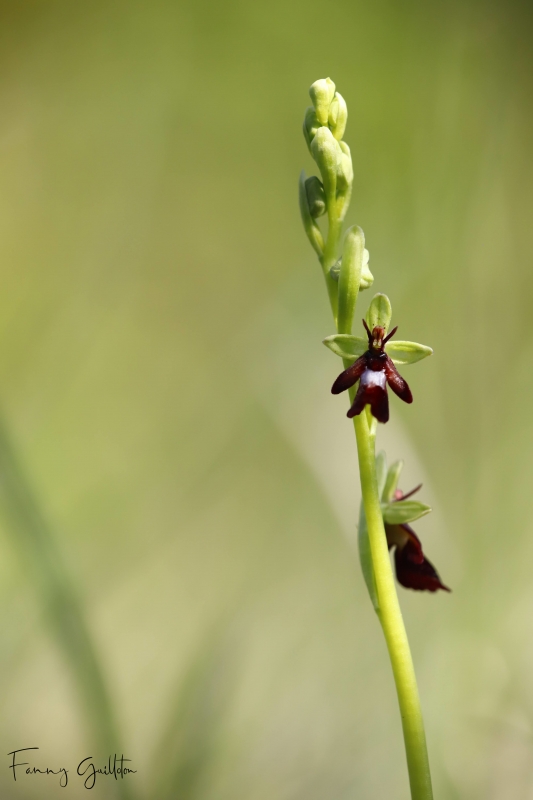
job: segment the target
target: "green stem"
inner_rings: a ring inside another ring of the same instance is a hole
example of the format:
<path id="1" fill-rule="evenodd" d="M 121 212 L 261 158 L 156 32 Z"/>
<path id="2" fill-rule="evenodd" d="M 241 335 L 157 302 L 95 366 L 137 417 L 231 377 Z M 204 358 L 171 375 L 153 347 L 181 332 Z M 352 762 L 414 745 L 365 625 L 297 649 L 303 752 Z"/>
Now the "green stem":
<path id="1" fill-rule="evenodd" d="M 342 223 L 336 216 L 328 214 L 328 234 L 322 258 L 320 259 L 327 288 L 330 302 L 335 322 L 337 325 L 338 299 L 338 284 L 330 277 L 330 269 L 336 262 Z"/>
<path id="2" fill-rule="evenodd" d="M 14 546 L 31 575 L 47 618 L 68 663 L 89 725 L 93 746 L 105 757 L 122 754 L 110 697 L 79 597 L 70 579 L 49 526 L 40 508 L 11 442 L 4 424 L 0 419 L 0 499 L 8 521 L 7 530 L 11 532 Z M 118 797 L 128 800 L 133 796 L 125 781 L 119 780 L 114 787 Z"/>
<path id="3" fill-rule="evenodd" d="M 360 479 L 378 601 L 378 615 L 384 634 L 393 671 L 401 715 L 412 800 L 432 800 L 433 797 L 424 726 L 414 667 L 396 590 L 383 521 L 377 483 L 375 449 L 376 421 L 371 417 L 370 425 L 366 412 L 354 418 L 360 473 Z M 335 262 L 339 243 L 341 222 L 331 217 L 322 264 L 336 326 L 338 301 L 336 292 L 333 302 L 329 269 Z M 355 388 L 350 390 L 350 398 L 353 403 Z M 353 362 L 347 361 L 345 368 Z M 337 283 L 333 288 L 337 291 Z"/>
<path id="4" fill-rule="evenodd" d="M 433 796 L 423 719 L 412 658 L 395 586 L 379 499 L 376 472 L 374 438 L 371 434 L 365 413 L 353 418 L 357 443 L 362 493 L 367 525 L 379 607 L 378 614 L 385 638 L 393 671 L 400 708 L 412 799 L 417 800 L 432 800 Z"/>

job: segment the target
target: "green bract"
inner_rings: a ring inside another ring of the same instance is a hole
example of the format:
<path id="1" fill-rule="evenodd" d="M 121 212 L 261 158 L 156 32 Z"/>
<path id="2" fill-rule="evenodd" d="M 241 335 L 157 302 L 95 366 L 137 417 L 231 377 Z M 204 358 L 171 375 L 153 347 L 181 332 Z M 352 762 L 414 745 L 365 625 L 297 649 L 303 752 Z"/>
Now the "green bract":
<path id="1" fill-rule="evenodd" d="M 391 305 L 388 297 L 384 294 L 378 293 L 373 297 L 366 315 L 366 322 L 371 332 L 377 325 L 384 328 L 386 333 L 390 324 L 392 313 Z"/>
<path id="2" fill-rule="evenodd" d="M 385 484 L 381 494 L 382 502 L 389 503 L 393 500 L 395 492 L 397 488 L 400 475 L 404 464 L 403 460 L 398 460 L 392 464 L 387 473 Z"/>
<path id="3" fill-rule="evenodd" d="M 351 331 L 356 302 L 361 278 L 364 249 L 364 234 L 360 227 L 354 225 L 346 233 L 339 277 L 338 290 L 338 305 L 337 326 L 340 333 L 347 333 Z"/>
<path id="4" fill-rule="evenodd" d="M 305 171 L 301 172 L 299 182 L 299 203 L 301 216 L 305 231 L 312 246 L 319 257 L 323 256 L 324 246 L 324 242 L 322 234 L 319 228 L 311 215 L 306 188 L 306 184 Z"/>
<path id="5" fill-rule="evenodd" d="M 310 214 L 313 218 L 317 218 L 323 215 L 326 211 L 326 202 L 324 188 L 320 180 L 316 176 L 312 176 L 305 181 L 305 186 Z"/>
<path id="6" fill-rule="evenodd" d="M 409 500 L 399 500 L 388 503 L 382 503 L 382 512 L 384 522 L 393 525 L 402 524 L 412 522 L 431 512 L 431 507 L 417 501 Z"/>

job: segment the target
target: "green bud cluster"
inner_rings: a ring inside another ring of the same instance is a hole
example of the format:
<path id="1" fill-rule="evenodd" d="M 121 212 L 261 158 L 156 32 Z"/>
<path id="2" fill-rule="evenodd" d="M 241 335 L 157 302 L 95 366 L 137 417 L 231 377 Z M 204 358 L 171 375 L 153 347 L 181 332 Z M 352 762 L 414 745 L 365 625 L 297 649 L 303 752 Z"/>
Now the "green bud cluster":
<path id="1" fill-rule="evenodd" d="M 346 127 L 348 113 L 345 100 L 336 90 L 335 84 L 329 77 L 313 83 L 309 91 L 313 105 L 306 109 L 303 127 L 304 136 L 310 152 L 320 171 L 325 194 L 329 203 L 336 205 L 338 214 L 342 220 L 348 207 L 353 181 L 352 161 L 349 147 L 342 141 Z"/>
<path id="2" fill-rule="evenodd" d="M 322 265 L 335 314 L 338 307 L 342 307 L 344 312 L 355 309 L 355 300 L 359 291 L 370 287 L 374 280 L 369 268 L 369 254 L 366 248 L 353 247 L 355 226 L 345 235 L 343 252 L 340 259 L 337 252 L 341 227 L 349 206 L 354 178 L 352 158 L 349 146 L 343 141 L 348 115 L 346 102 L 329 77 L 314 82 L 309 91 L 312 103 L 305 111 L 303 127 L 304 136 L 310 153 L 318 168 L 320 175 L 307 178 L 303 172 L 300 178 L 300 210 L 305 231 Z M 328 233 L 326 238 L 316 220 L 327 215 Z M 352 321 L 344 314 L 342 329 L 350 332 Z M 344 298 L 343 291 L 350 286 L 351 298 Z M 362 231 L 357 227 L 358 236 L 363 236 Z M 348 278 L 348 270 L 354 273 Z"/>

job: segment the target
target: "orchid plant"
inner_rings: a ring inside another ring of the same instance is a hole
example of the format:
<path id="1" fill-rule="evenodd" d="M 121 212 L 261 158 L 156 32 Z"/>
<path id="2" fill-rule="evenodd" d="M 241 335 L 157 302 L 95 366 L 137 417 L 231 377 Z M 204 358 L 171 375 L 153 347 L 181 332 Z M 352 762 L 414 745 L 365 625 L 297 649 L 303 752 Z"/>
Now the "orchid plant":
<path id="1" fill-rule="evenodd" d="M 353 419 L 357 445 L 362 495 L 358 533 L 359 551 L 362 570 L 372 603 L 384 632 L 393 671 L 400 707 L 412 800 L 430 800 L 433 796 L 423 720 L 412 658 L 394 581 L 389 551 L 393 549 L 397 580 L 402 586 L 416 590 L 449 591 L 424 553 L 419 539 L 410 524 L 431 511 L 428 506 L 411 498 L 420 486 L 404 495 L 398 487 L 402 462 L 396 462 L 387 470 L 385 453 L 375 453 L 377 424 L 389 421 L 388 387 L 407 404 L 413 401 L 411 390 L 397 368 L 413 364 L 432 354 L 431 348 L 414 342 L 392 340 L 398 326 L 389 331 L 392 315 L 391 303 L 385 294 L 375 294 L 363 320 L 366 337 L 352 335 L 358 293 L 373 284 L 363 230 L 354 224 L 342 237 L 342 227 L 352 194 L 353 170 L 350 149 L 343 139 L 348 116 L 347 105 L 330 78 L 317 80 L 310 88 L 312 105 L 305 112 L 303 131 L 310 152 L 321 177 L 300 175 L 299 202 L 304 229 L 321 265 L 337 332 L 323 340 L 324 344 L 343 361 L 344 369 L 332 385 L 333 394 L 348 391 L 351 404 L 347 416 Z M 327 232 L 323 233 L 318 221 L 321 216 L 327 217 Z"/>

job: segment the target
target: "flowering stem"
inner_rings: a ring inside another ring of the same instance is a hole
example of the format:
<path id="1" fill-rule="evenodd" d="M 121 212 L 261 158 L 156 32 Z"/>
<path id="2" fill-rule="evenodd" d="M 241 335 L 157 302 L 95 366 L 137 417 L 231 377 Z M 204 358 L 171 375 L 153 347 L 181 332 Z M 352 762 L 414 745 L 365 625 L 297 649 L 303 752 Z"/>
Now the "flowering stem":
<path id="1" fill-rule="evenodd" d="M 394 581 L 379 500 L 375 456 L 375 438 L 372 434 L 365 413 L 353 419 L 357 443 L 361 485 L 378 600 L 378 615 L 384 634 L 394 675 L 402 722 L 412 800 L 432 800 L 433 796 L 424 727 L 414 667 Z"/>
<path id="2" fill-rule="evenodd" d="M 355 339 L 351 336 L 358 292 L 372 284 L 373 277 L 368 268 L 368 252 L 364 248 L 364 233 L 357 225 L 347 231 L 343 246 L 342 257 L 338 263 L 342 223 L 350 201 L 353 185 L 353 166 L 350 149 L 343 139 L 348 114 L 346 103 L 330 78 L 314 81 L 309 91 L 313 106 L 305 110 L 304 135 L 312 157 L 318 166 L 322 182 L 316 176 L 306 179 L 303 172 L 300 177 L 299 202 L 305 232 L 321 263 L 339 339 Z M 395 586 L 380 501 L 375 452 L 376 420 L 367 404 L 365 409 L 352 407 L 358 454 L 365 524 L 368 534 L 364 547 L 363 570 L 372 600 L 382 626 L 393 670 L 401 714 L 412 800 L 433 800 L 424 728 L 414 668 Z M 367 313 L 376 319 L 366 331 L 382 332 L 378 338 L 385 335 L 392 314 L 387 296 L 377 294 Z M 349 387 L 350 401 L 354 404 L 357 361 L 336 349 L 337 354 L 344 356 L 345 373 L 338 378 L 332 390 L 335 394 Z M 412 395 L 406 382 L 397 373 L 393 389 L 406 402 L 412 402 Z M 431 349 L 414 343 L 403 343 L 410 345 L 418 360 L 431 353 Z M 316 220 L 327 211 L 328 230 L 326 242 Z M 388 405 L 373 411 L 383 423 L 388 420 Z M 391 386 L 392 360 L 388 359 L 388 381 Z M 383 340 L 384 344 L 394 334 L 394 330 Z M 347 381 L 345 371 L 353 369 Z"/>
<path id="3" fill-rule="evenodd" d="M 386 538 L 379 495 L 376 469 L 375 442 L 377 420 L 365 412 L 353 418 L 357 446 L 363 504 L 365 512 L 378 602 L 377 612 L 385 637 L 393 672 L 400 709 L 412 800 L 432 800 L 433 795 L 423 719 L 413 662 L 406 631 L 398 599 Z M 329 228 L 322 264 L 336 326 L 339 333 L 350 333 L 340 329 L 337 319 L 337 295 L 333 303 L 329 270 L 335 260 L 340 238 L 340 223 L 336 223 Z M 354 400 L 355 390 L 350 388 L 350 402 Z M 351 366 L 352 361 L 344 361 L 345 368 Z"/>

